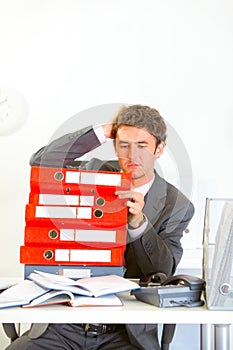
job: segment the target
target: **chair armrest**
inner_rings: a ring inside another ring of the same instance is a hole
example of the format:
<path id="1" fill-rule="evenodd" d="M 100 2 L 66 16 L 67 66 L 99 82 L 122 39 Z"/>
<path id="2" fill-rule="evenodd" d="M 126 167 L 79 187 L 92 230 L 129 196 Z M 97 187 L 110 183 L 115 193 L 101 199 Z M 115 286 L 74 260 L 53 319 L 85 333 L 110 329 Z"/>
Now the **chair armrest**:
<path id="1" fill-rule="evenodd" d="M 14 323 L 2 323 L 3 329 L 8 337 L 13 341 L 19 337 L 19 335 L 16 329 L 16 327 Z"/>

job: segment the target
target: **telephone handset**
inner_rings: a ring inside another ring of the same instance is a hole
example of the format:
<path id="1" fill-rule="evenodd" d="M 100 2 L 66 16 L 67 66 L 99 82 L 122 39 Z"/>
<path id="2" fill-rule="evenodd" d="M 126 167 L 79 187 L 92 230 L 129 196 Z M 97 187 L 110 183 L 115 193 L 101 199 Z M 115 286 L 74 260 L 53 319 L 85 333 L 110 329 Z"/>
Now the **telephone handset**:
<path id="1" fill-rule="evenodd" d="M 149 278 L 141 280 L 139 284 L 140 284 L 141 288 L 130 292 L 139 300 L 160 307 L 166 307 L 185 306 L 189 307 L 200 306 L 204 304 L 203 300 L 201 298 L 202 292 L 205 287 L 205 281 L 198 277 L 190 275 L 182 274 L 177 275 L 165 278 L 163 274 L 161 281 L 161 275 L 157 274 L 149 277 Z M 159 275 L 160 282 L 158 285 L 158 276 Z"/>
<path id="2" fill-rule="evenodd" d="M 203 279 L 196 276 L 184 274 L 178 274 L 180 275 L 171 276 L 161 283 L 162 286 L 169 285 L 176 285 L 187 286 L 192 290 L 200 290 L 204 289 L 205 283 L 205 282 Z"/>

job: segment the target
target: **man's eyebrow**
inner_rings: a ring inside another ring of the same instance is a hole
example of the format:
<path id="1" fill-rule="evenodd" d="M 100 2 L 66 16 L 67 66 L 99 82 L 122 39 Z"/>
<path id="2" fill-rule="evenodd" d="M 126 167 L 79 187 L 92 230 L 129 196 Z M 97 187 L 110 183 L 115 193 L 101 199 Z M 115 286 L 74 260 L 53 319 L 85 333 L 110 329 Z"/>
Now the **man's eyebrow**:
<path id="1" fill-rule="evenodd" d="M 148 144 L 148 142 L 146 141 L 139 141 L 135 143 L 139 144 Z"/>
<path id="2" fill-rule="evenodd" d="M 144 140 L 146 141 L 138 141 L 134 143 L 136 144 L 148 144 L 148 141 Z M 121 143 L 127 144 L 132 142 L 124 140 L 119 140 L 119 143 L 123 144 Z"/>

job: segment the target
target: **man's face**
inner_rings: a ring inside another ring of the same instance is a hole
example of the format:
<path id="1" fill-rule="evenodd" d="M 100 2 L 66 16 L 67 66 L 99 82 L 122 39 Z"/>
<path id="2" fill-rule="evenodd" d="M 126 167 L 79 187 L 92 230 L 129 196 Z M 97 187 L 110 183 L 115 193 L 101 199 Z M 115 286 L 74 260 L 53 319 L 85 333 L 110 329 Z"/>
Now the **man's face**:
<path id="1" fill-rule="evenodd" d="M 125 126 L 123 125 L 119 127 L 116 135 L 116 139 L 115 148 L 118 158 L 121 169 L 125 172 L 132 174 L 132 183 L 134 187 L 141 186 L 149 181 L 153 178 L 154 168 L 154 163 L 155 159 L 161 155 L 164 147 L 164 143 L 160 143 L 156 149 L 156 138 L 152 135 L 145 129 L 140 128 L 132 126 Z"/>

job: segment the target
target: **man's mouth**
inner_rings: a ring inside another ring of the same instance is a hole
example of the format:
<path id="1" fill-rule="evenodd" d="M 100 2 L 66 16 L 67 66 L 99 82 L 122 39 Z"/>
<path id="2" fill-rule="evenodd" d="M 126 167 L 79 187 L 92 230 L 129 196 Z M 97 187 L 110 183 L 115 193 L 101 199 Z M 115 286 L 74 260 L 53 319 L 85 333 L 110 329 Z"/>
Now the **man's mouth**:
<path id="1" fill-rule="evenodd" d="M 126 166 L 129 168 L 136 168 L 140 167 L 140 164 L 138 163 L 130 163 Z"/>

